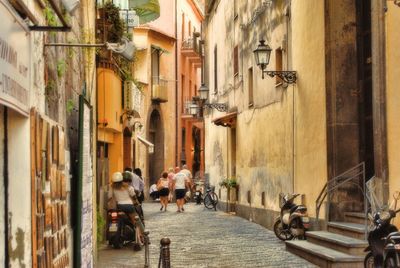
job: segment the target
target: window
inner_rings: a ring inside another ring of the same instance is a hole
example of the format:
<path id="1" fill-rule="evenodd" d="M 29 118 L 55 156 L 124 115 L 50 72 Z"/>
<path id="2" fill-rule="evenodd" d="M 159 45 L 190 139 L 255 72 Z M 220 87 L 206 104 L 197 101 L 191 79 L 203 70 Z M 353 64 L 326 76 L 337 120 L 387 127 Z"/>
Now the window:
<path id="1" fill-rule="evenodd" d="M 214 50 L 214 93 L 217 93 L 218 91 L 218 86 L 217 69 L 217 45 L 215 45 Z"/>
<path id="2" fill-rule="evenodd" d="M 151 67 L 152 83 L 155 84 L 159 84 L 159 76 L 160 56 L 160 50 L 152 48 L 151 63 Z"/>
<path id="3" fill-rule="evenodd" d="M 248 103 L 249 107 L 254 105 L 253 98 L 253 69 L 251 66 L 248 70 Z"/>
<path id="4" fill-rule="evenodd" d="M 275 50 L 275 70 L 278 71 L 282 71 L 282 49 L 280 48 Z M 276 85 L 281 84 L 283 82 L 281 78 L 277 76 L 276 77 Z"/>
<path id="5" fill-rule="evenodd" d="M 185 15 L 186 14 L 182 13 L 182 34 L 181 32 L 182 36 L 182 40 L 186 39 L 185 38 Z"/>
<path id="6" fill-rule="evenodd" d="M 234 59 L 233 58 L 234 76 L 235 76 L 239 74 L 239 59 L 238 46 L 235 46 L 234 49 L 233 57 Z"/>

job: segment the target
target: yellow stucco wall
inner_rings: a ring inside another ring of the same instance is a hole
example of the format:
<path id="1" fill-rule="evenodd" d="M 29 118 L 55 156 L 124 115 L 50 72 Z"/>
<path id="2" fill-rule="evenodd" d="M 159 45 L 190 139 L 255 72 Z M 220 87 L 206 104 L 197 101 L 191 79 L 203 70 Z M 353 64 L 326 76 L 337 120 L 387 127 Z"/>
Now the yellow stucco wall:
<path id="1" fill-rule="evenodd" d="M 136 54 L 136 60 L 134 63 L 134 78 L 144 84 L 143 88 L 143 95 L 144 97 L 140 113 L 141 117 L 140 121 L 143 126 L 142 131 L 135 133 L 149 140 L 148 133 L 151 113 L 155 107 L 152 101 L 151 82 L 151 59 L 152 45 L 163 49 L 164 51 L 160 57 L 160 77 L 167 80 L 168 101 L 164 103 L 159 104 L 161 119 L 164 131 L 164 169 L 175 166 L 175 79 L 175 40 L 169 36 L 164 35 L 162 29 L 143 27 L 145 28 L 135 28 L 134 33 L 134 41 L 136 46 L 144 49 Z M 135 142 L 136 150 L 136 166 L 142 169 L 145 178 L 149 179 L 148 147 L 138 140 Z M 149 187 L 148 182 L 144 187 Z"/>
<path id="2" fill-rule="evenodd" d="M 106 128 L 111 129 L 114 131 L 121 131 L 120 116 L 122 113 L 122 103 L 121 105 L 122 97 L 122 87 L 121 80 L 112 70 L 108 69 L 98 68 L 98 80 L 98 119 L 99 123 L 103 123 L 105 119 L 108 123 Z"/>
<path id="3" fill-rule="evenodd" d="M 327 179 L 326 127 L 325 78 L 325 55 L 324 2 L 319 0 L 292 1 L 290 21 L 285 15 L 284 1 L 276 1 L 274 6 L 256 19 L 254 24 L 243 30 L 238 26 L 251 20 L 253 11 L 260 6 L 261 1 L 247 2 L 240 2 L 238 19 L 231 26 L 233 12 L 230 1 L 220 1 L 215 14 L 211 19 L 208 30 L 206 60 L 209 64 L 207 73 L 210 92 L 214 91 L 213 50 L 216 43 L 218 47 L 218 94 L 210 95 L 211 102 L 228 102 L 230 109 L 238 111 L 236 135 L 236 171 L 240 188 L 239 201 L 240 205 L 279 211 L 278 194 L 282 192 L 296 192 L 305 195 L 305 201 L 311 216 L 315 217 L 315 201 Z M 211 120 L 223 114 L 214 110 L 206 119 L 206 172 L 210 174 L 211 183 L 217 186 L 222 177 L 230 175 L 230 152 L 229 129 L 212 125 Z M 296 85 L 276 85 L 276 80 L 268 76 L 261 80 L 261 72 L 254 62 L 253 50 L 257 47 L 259 38 L 264 38 L 273 50 L 267 70 L 275 70 L 275 49 L 283 48 L 283 70 L 297 70 L 298 79 Z M 239 45 L 239 77 L 233 77 L 231 52 L 235 45 Z M 254 107 L 248 107 L 248 70 L 251 66 L 253 70 Z M 261 193 L 265 191 L 265 206 L 261 204 Z M 251 191 L 251 205 L 247 201 L 247 191 Z M 222 200 L 226 200 L 226 191 L 222 189 Z M 320 218 L 324 218 L 324 211 L 320 211 Z M 227 25 L 228 29 L 220 26 Z"/>
<path id="4" fill-rule="evenodd" d="M 398 78 L 400 77 L 400 66 L 398 62 L 400 58 L 400 33 L 398 30 L 400 23 L 400 8 L 396 6 L 392 3 L 388 3 L 388 11 L 386 15 L 386 64 L 387 78 L 386 76 L 387 92 L 386 100 L 387 102 L 387 135 L 389 174 L 389 179 L 390 201 L 394 199 L 392 196 L 394 191 L 400 191 L 400 126 L 399 122 L 400 114 L 400 94 Z M 397 226 L 400 227 L 400 216 L 397 216 L 396 221 Z"/>
<path id="5" fill-rule="evenodd" d="M 123 169 L 123 159 L 122 126 L 120 123 L 120 116 L 122 113 L 122 88 L 121 79 L 112 70 L 103 68 L 97 68 L 97 80 L 98 88 L 97 92 L 98 96 L 98 121 L 100 124 L 98 124 L 98 141 L 105 141 L 109 143 L 109 149 L 108 153 L 109 163 L 109 173 L 110 175 L 117 171 L 121 172 Z M 107 125 L 101 124 L 106 121 L 107 121 Z"/>
<path id="6" fill-rule="evenodd" d="M 296 86 L 293 90 L 295 95 L 295 169 L 295 192 L 305 194 L 305 200 L 310 215 L 315 216 L 315 201 L 327 180 L 327 174 L 326 105 L 325 72 L 325 54 L 324 1 L 316 0 L 309 0 L 307 1 L 292 1 L 292 24 L 291 22 L 293 37 L 292 43 L 293 55 L 293 70 L 298 71 L 298 78 Z M 320 211 L 320 217 L 324 219 L 324 211 Z"/>

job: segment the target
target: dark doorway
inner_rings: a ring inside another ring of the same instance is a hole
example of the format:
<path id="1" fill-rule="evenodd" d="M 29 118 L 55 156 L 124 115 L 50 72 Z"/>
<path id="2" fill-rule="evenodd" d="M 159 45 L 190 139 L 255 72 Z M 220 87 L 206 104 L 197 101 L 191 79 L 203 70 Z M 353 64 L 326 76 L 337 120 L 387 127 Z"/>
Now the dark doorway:
<path id="1" fill-rule="evenodd" d="M 126 127 L 123 132 L 123 167 L 125 168 L 127 167 L 134 168 L 132 165 L 132 154 L 131 150 L 132 146 L 132 133 L 129 128 Z"/>
<path id="2" fill-rule="evenodd" d="M 365 162 L 366 166 L 366 180 L 370 179 L 375 174 L 374 163 L 374 149 L 373 126 L 372 82 L 372 65 L 371 34 L 371 0 L 357 0 L 357 49 L 358 65 L 359 99 L 359 104 L 360 148 L 360 160 Z"/>
<path id="3" fill-rule="evenodd" d="M 200 170 L 201 162 L 201 131 L 199 128 L 195 127 L 193 127 L 192 130 L 192 137 L 194 150 L 193 154 L 192 173 L 195 177 Z"/>
<path id="4" fill-rule="evenodd" d="M 149 139 L 154 145 L 154 153 L 149 155 L 149 177 L 150 185 L 156 183 L 160 177 L 161 173 L 164 169 L 164 131 L 160 114 L 158 110 L 153 110 L 150 117 L 149 135 Z"/>

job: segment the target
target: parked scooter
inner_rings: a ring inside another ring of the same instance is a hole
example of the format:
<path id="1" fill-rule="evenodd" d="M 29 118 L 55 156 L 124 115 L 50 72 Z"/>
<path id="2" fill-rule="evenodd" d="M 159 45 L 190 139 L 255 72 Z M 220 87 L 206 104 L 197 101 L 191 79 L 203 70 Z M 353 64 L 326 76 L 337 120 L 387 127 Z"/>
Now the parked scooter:
<path id="1" fill-rule="evenodd" d="M 391 222 L 392 220 L 400 210 L 392 210 L 390 209 L 387 211 L 376 212 L 372 218 L 373 228 L 368 235 L 368 247 L 363 251 L 368 252 L 364 260 L 364 267 L 400 267 L 400 233 L 397 229 Z M 394 196 L 396 203 L 400 196 L 398 191 Z"/>
<path id="2" fill-rule="evenodd" d="M 107 227 L 106 236 L 109 243 L 111 245 L 115 248 L 118 249 L 128 244 L 133 242 L 134 250 L 140 250 L 143 242 L 143 238 L 141 234 L 143 234 L 144 228 L 143 224 L 138 216 L 136 216 L 136 224 L 133 224 L 128 215 L 124 212 L 120 210 L 109 210 L 107 213 Z"/>
<path id="3" fill-rule="evenodd" d="M 202 201 L 203 197 L 202 198 L 203 194 L 204 184 L 203 182 L 196 182 L 195 185 L 195 189 L 194 200 L 198 206 L 199 205 L 200 205 Z"/>
<path id="4" fill-rule="evenodd" d="M 305 239 L 305 232 L 310 228 L 310 223 L 306 207 L 302 205 L 297 205 L 294 203 L 294 199 L 301 194 L 284 194 L 279 194 L 281 211 L 280 216 L 276 218 L 274 225 L 274 230 L 275 234 L 279 239 L 284 241 L 294 239 L 292 238 L 301 239 Z"/>

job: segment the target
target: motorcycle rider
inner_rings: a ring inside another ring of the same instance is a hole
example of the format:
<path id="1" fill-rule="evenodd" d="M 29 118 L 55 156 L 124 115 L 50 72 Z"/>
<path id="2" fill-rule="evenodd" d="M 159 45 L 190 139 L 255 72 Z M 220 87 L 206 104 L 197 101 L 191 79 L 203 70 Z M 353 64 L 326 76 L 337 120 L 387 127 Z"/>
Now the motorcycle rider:
<path id="1" fill-rule="evenodd" d="M 121 210 L 127 214 L 134 225 L 136 225 L 136 221 L 135 216 L 137 216 L 137 213 L 135 209 L 134 202 L 135 198 L 137 200 L 134 188 L 127 183 L 123 181 L 123 175 L 119 172 L 115 172 L 112 176 L 112 182 L 110 191 L 108 193 L 108 200 L 115 198 L 117 205 L 117 209 Z"/>

